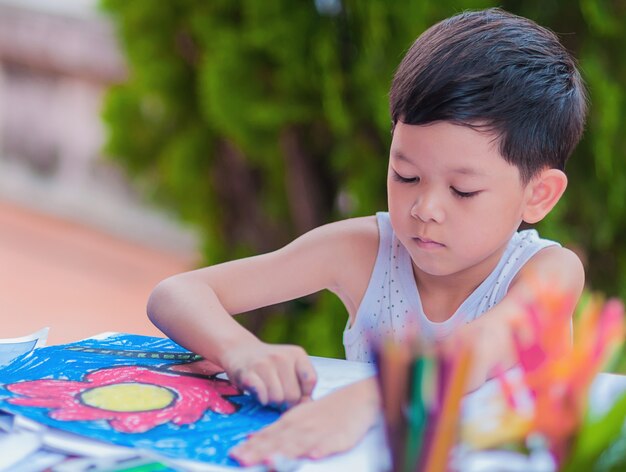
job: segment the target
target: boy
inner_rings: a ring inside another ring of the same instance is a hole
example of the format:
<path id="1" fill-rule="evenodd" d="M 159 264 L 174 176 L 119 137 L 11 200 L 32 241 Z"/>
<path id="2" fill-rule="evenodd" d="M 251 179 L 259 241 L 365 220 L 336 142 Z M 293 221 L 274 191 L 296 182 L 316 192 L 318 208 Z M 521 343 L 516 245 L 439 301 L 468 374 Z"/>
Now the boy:
<path id="1" fill-rule="evenodd" d="M 265 344 L 233 320 L 231 315 L 328 289 L 339 296 L 350 315 L 344 338 L 348 360 L 372 360 L 368 339 L 389 336 L 401 337 L 412 332 L 435 342 L 459 335 L 472 342 L 475 366 L 469 389 L 479 386 L 495 366 L 507 368 L 515 362 L 509 343 L 510 320 L 521 312 L 537 276 L 579 297 L 585 280 L 580 259 L 556 243 L 539 238 L 535 231 L 516 232 L 522 221 L 535 224 L 551 211 L 567 187 L 564 164 L 582 135 L 586 110 L 585 92 L 574 61 L 552 33 L 530 21 L 494 8 L 483 11 L 462 13 L 431 27 L 416 40 L 402 61 L 394 77 L 390 95 L 392 134 L 387 180 L 389 213 L 337 222 L 313 230 L 276 252 L 209 267 L 173 277 L 157 285 L 148 302 L 149 317 L 161 330 L 181 345 L 221 365 L 234 381 L 266 403 L 295 405 L 274 423 L 231 452 L 245 466 L 268 460 L 274 455 L 320 457 L 349 448 L 373 425 L 380 404 L 374 379 L 363 380 L 314 402 L 308 401 L 317 378 L 304 350 L 294 346 Z"/>

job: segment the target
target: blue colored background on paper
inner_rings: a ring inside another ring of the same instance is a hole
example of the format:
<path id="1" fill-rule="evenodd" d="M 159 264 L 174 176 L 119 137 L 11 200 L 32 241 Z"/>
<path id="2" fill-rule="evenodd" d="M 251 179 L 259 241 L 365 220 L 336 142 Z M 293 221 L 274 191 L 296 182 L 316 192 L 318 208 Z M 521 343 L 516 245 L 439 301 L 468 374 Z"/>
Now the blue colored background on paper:
<path id="1" fill-rule="evenodd" d="M 237 466 L 236 462 L 228 457 L 227 452 L 234 446 L 245 439 L 247 435 L 275 421 L 281 415 L 277 410 L 261 406 L 255 399 L 248 395 L 230 396 L 226 398 L 240 408 L 235 413 L 224 415 L 207 410 L 199 421 L 190 425 L 179 426 L 171 423 L 163 424 L 143 433 L 122 433 L 111 428 L 106 420 L 84 421 L 60 421 L 48 417 L 50 408 L 34 407 L 9 404 L 6 400 L 17 395 L 7 390 L 4 385 L 27 380 L 52 379 L 82 381 L 86 374 L 97 369 L 133 365 L 162 368 L 174 364 L 181 364 L 181 360 L 169 360 L 144 358 L 138 359 L 114 353 L 110 354 L 95 353 L 68 349 L 72 347 L 167 353 L 189 353 L 171 340 L 161 338 L 122 334 L 115 334 L 103 339 L 88 339 L 75 343 L 41 348 L 19 357 L 8 365 L 0 368 L 0 409 L 29 418 L 43 424 L 87 437 L 125 446 L 154 450 L 168 457 L 203 461 L 222 465 Z"/>

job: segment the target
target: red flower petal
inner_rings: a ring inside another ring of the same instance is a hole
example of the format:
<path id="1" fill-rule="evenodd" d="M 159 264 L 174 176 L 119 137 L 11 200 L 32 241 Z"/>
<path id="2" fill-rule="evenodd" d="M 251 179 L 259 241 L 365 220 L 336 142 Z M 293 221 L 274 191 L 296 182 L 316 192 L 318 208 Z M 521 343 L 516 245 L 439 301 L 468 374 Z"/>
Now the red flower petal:
<path id="1" fill-rule="evenodd" d="M 73 408 L 64 408 L 53 411 L 48 415 L 52 418 L 61 421 L 79 421 L 92 420 L 109 419 L 117 413 L 111 411 L 103 410 L 80 404 L 76 404 Z"/>
<path id="2" fill-rule="evenodd" d="M 85 375 L 85 382 L 46 379 L 19 383 L 8 386 L 9 390 L 31 398 L 10 398 L 9 402 L 20 405 L 54 408 L 49 417 L 63 421 L 108 420 L 111 427 L 121 432 L 138 433 L 147 431 L 157 426 L 171 421 L 179 425 L 191 424 L 199 420 L 208 409 L 221 414 L 230 414 L 236 412 L 236 406 L 222 395 L 238 395 L 242 393 L 239 389 L 223 379 L 210 379 L 171 372 L 163 372 L 140 366 L 123 366 L 98 370 Z M 96 387 L 129 382 L 147 384 L 170 388 L 176 393 L 177 397 L 172 405 L 158 410 L 133 412 L 118 412 L 101 409 L 82 404 L 77 396 L 78 392 Z"/>
<path id="3" fill-rule="evenodd" d="M 57 398 L 64 397 L 72 397 L 76 392 L 85 388 L 85 384 L 81 382 L 61 380 L 43 379 L 44 380 L 25 381 L 7 385 L 7 389 L 11 392 L 33 397 L 53 397 Z"/>

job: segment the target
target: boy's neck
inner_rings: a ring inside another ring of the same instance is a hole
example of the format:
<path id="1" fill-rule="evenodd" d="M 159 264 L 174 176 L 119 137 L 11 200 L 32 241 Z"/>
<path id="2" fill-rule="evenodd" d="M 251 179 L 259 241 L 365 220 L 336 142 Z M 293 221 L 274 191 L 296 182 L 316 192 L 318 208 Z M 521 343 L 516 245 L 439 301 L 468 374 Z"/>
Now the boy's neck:
<path id="1" fill-rule="evenodd" d="M 423 310 L 428 319 L 434 322 L 443 322 L 450 318 L 458 309 L 461 305 L 494 270 L 503 255 L 504 248 L 493 255 L 487 263 L 483 263 L 480 267 L 473 267 L 461 272 L 445 276 L 434 276 L 423 272 L 412 263 L 413 270 L 416 286 L 419 292 Z"/>
<path id="2" fill-rule="evenodd" d="M 440 284 L 419 283 L 416 277 L 416 281 L 424 314 L 430 321 L 437 322 L 443 322 L 449 319 L 458 309 L 461 305 L 478 286 L 480 283 L 470 286 L 456 286 L 453 284 L 446 287 Z"/>

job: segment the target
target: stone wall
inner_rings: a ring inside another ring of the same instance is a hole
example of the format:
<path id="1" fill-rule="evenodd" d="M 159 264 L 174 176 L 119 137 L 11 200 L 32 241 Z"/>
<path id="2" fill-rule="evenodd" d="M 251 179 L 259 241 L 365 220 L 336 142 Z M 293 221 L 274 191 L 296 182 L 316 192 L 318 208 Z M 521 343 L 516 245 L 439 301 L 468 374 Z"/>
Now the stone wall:
<path id="1" fill-rule="evenodd" d="M 153 244 L 190 249 L 196 242 L 190 231 L 182 229 L 169 218 L 141 204 L 121 171 L 102 158 L 101 150 L 104 140 L 104 131 L 100 118 L 103 94 L 108 86 L 124 79 L 126 72 L 123 58 L 118 48 L 112 25 L 96 8 L 96 2 L 88 0 L 0 0 L 0 197 L 54 214 L 95 225 L 115 234 Z"/>

